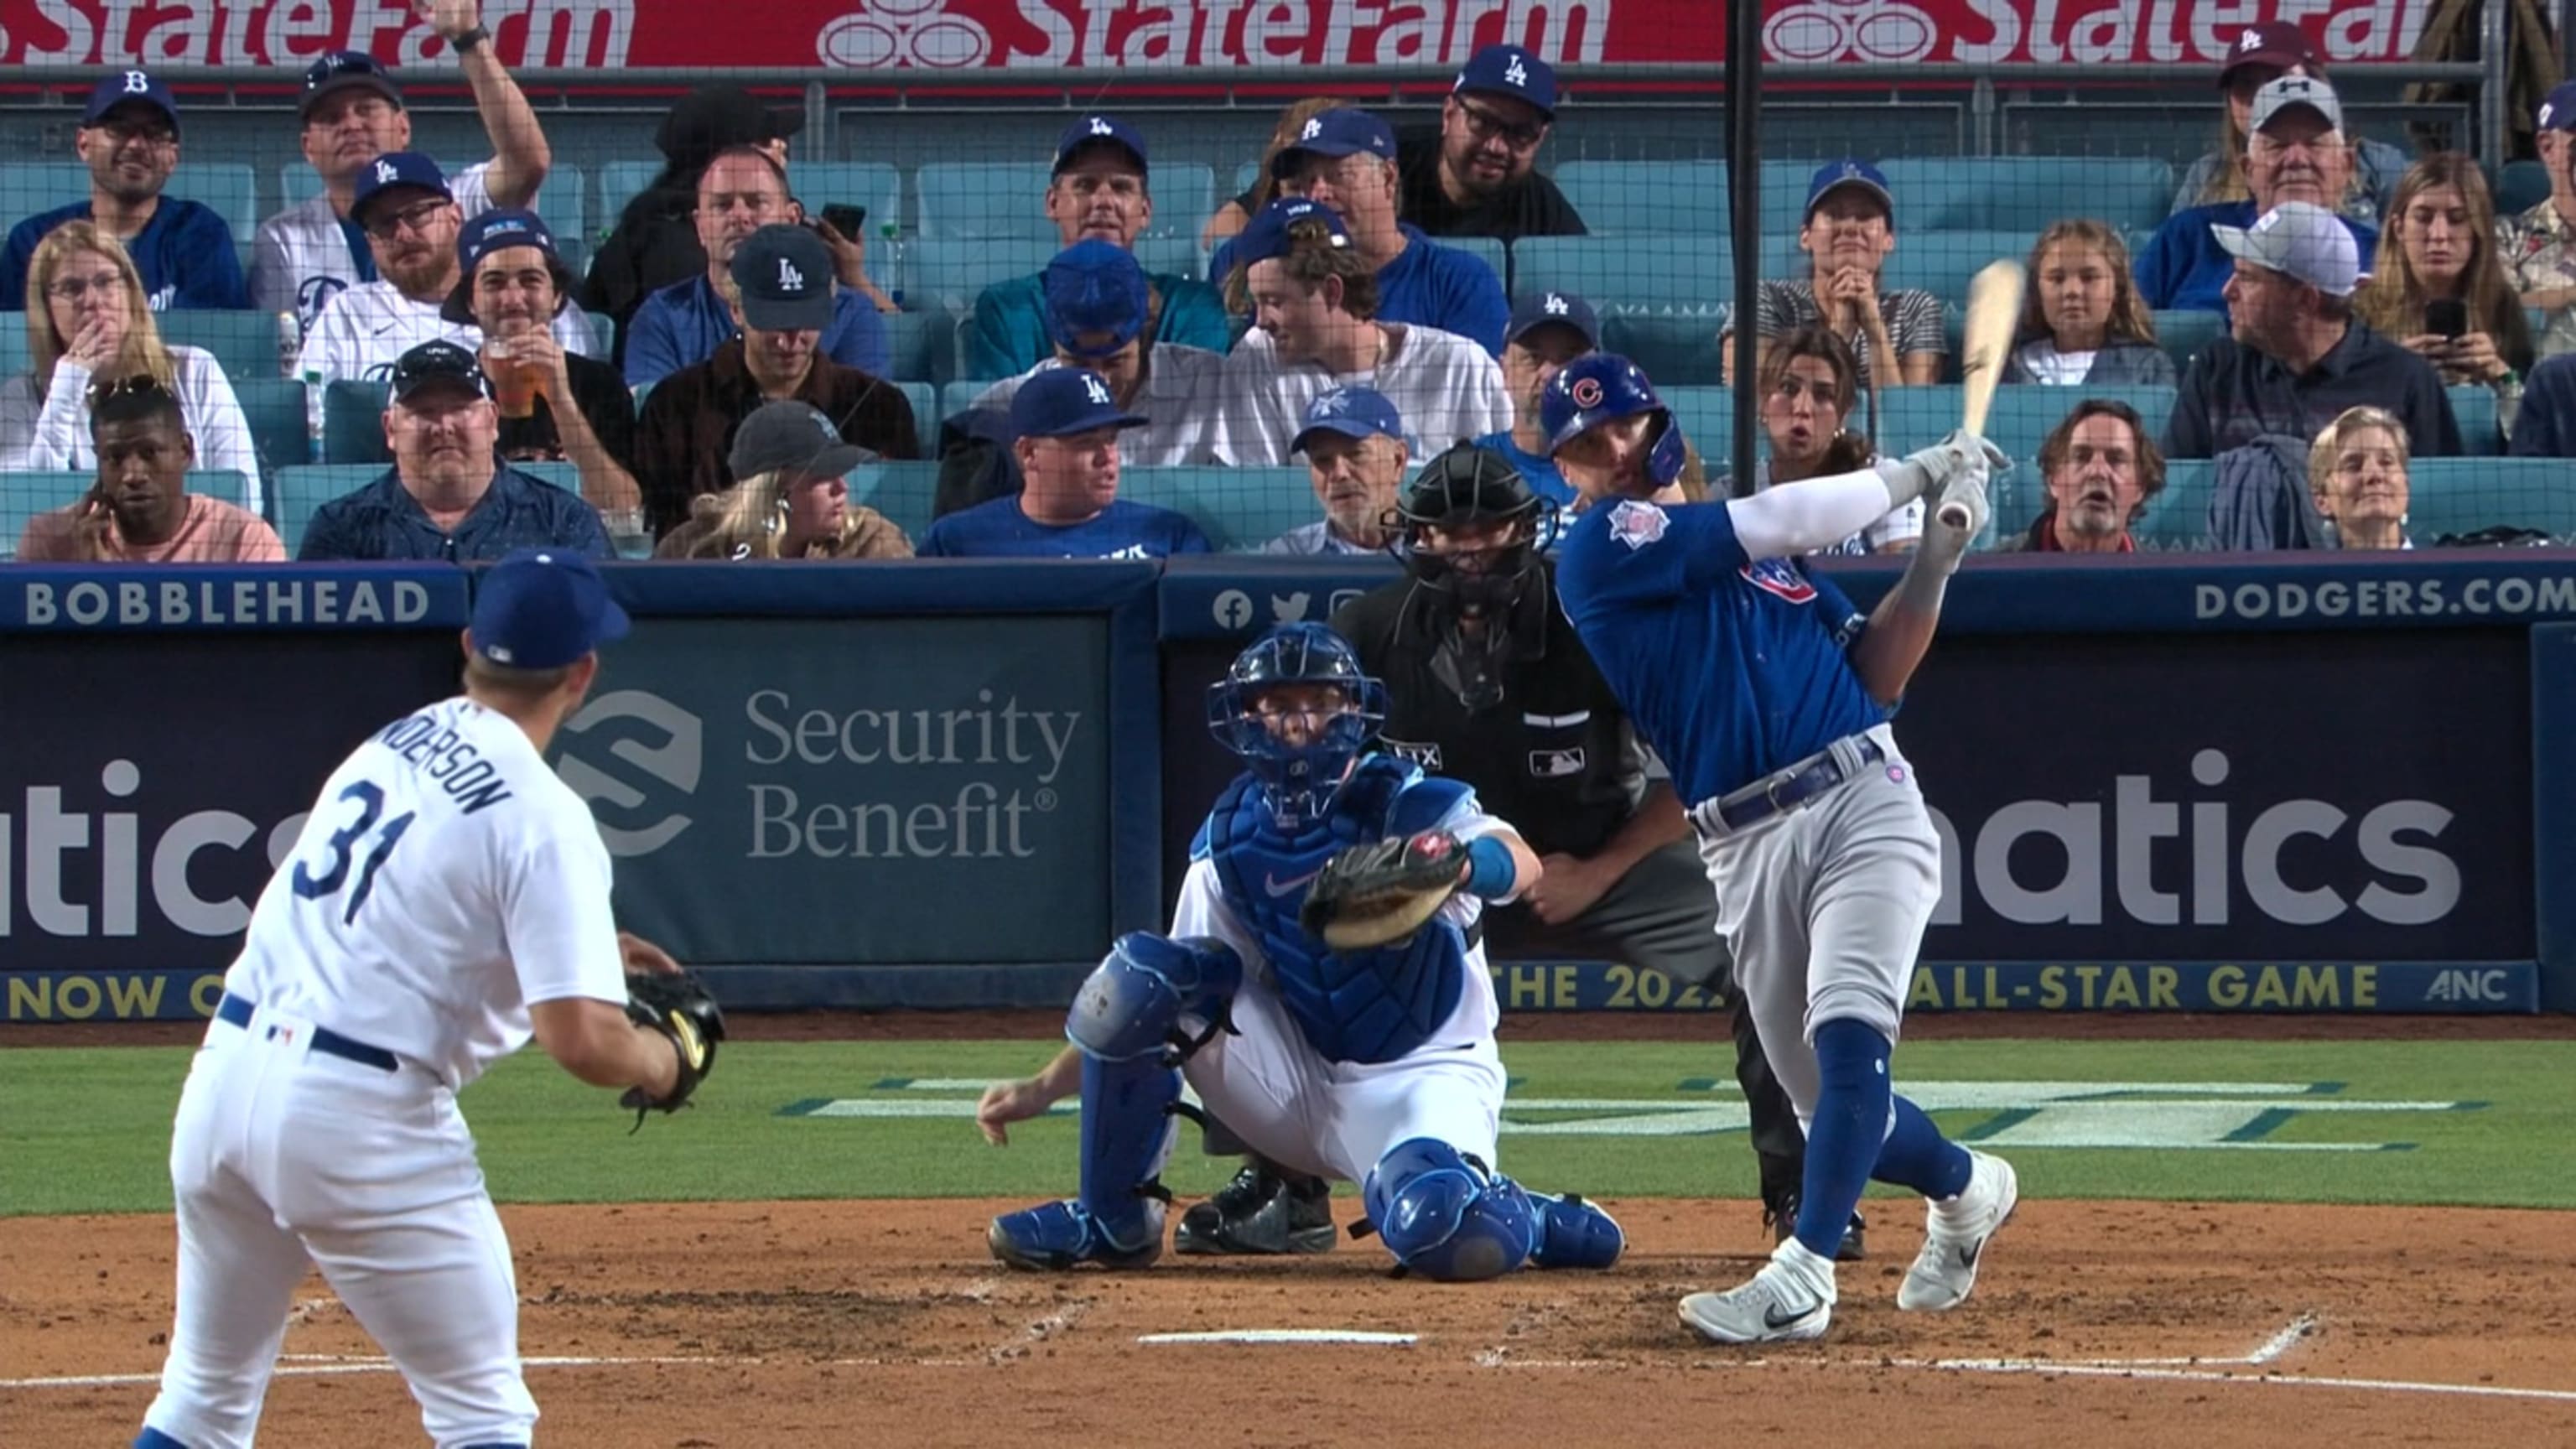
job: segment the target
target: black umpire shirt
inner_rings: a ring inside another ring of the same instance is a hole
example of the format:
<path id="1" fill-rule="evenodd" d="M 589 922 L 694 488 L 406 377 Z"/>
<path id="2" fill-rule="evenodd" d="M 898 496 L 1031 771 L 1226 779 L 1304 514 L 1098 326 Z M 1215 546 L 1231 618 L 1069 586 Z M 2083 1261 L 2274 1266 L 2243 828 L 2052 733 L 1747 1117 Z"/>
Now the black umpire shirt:
<path id="1" fill-rule="evenodd" d="M 1465 207 L 1450 201 L 1439 180 L 1439 136 L 1436 131 L 1407 139 L 1399 146 L 1400 217 L 1432 237 L 1489 237 L 1508 242 L 1527 236 L 1588 235 L 1578 212 L 1549 178 L 1534 171 L 1523 180 Z"/>
<path id="2" fill-rule="evenodd" d="M 1383 681 L 1390 703 L 1381 734 L 1384 749 L 1475 788 L 1483 808 L 1513 825 L 1535 851 L 1587 858 L 1599 853 L 1634 814 L 1646 788 L 1645 757 L 1623 710 L 1554 598 L 1552 571 L 1543 566 L 1511 613 L 1514 646 L 1503 669 L 1503 702 L 1472 714 L 1431 666 L 1448 630 L 1433 606 L 1437 597 L 1408 578 L 1373 590 L 1337 612 L 1330 625 L 1354 645 L 1367 672 Z"/>

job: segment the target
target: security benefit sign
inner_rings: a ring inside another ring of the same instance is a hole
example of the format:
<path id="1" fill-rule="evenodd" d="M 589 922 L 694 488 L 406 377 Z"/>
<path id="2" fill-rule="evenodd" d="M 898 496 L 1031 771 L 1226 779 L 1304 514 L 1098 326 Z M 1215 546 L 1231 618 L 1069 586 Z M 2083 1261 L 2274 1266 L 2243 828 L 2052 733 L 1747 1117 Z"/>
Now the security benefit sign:
<path id="1" fill-rule="evenodd" d="M 591 805 L 615 861 L 619 921 L 699 965 L 913 965 L 1055 963 L 1096 958 L 1108 938 L 1106 623 L 1068 617 L 968 619 L 654 619 L 608 650 L 595 694 L 556 739 L 557 771 Z"/>
<path id="2" fill-rule="evenodd" d="M 1934 809 L 1943 847 L 1943 894 L 1923 955 L 1934 962 L 2528 962 L 2534 951 L 2530 706 L 2524 638 L 2504 631 L 2159 636 L 1962 636 L 1941 642 L 1894 723 Z"/>
<path id="3" fill-rule="evenodd" d="M 12 633 L 0 647 L 0 912 L 0 981 L 9 1022 L 209 1015 L 212 980 L 231 963 L 260 892 L 289 850 L 325 777 L 374 729 L 457 688 L 457 618 L 432 631 L 226 634 L 222 632 Z"/>

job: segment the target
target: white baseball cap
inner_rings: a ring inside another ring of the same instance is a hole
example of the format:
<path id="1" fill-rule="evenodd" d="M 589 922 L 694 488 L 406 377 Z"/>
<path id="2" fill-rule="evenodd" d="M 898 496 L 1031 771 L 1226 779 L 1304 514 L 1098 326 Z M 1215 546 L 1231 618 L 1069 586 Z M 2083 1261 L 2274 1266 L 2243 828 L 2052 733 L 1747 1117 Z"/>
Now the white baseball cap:
<path id="1" fill-rule="evenodd" d="M 2333 88 L 2324 80 L 2309 76 L 2295 75 L 2276 78 L 2258 89 L 2250 108 L 2249 129 L 2259 132 L 2283 112 L 2299 108 L 2312 109 L 2325 121 L 2329 130 L 2340 133 L 2343 128 L 2339 100 Z"/>
<path id="2" fill-rule="evenodd" d="M 2246 228 L 2212 224 L 2211 231 L 2223 249 L 2232 256 L 2301 281 L 2329 295 L 2346 298 L 2354 292 L 2360 273 L 2357 244 L 2348 226 L 2329 209 L 2303 201 L 2283 201 Z"/>

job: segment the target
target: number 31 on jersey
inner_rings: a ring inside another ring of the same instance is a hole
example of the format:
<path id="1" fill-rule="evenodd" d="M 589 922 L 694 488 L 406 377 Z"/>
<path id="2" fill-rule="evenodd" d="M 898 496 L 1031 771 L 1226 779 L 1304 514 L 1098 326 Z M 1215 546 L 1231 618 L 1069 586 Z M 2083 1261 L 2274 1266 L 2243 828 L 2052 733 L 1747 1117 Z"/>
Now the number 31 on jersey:
<path id="1" fill-rule="evenodd" d="M 372 782 L 361 780 L 346 787 L 336 798 L 338 803 L 357 802 L 359 809 L 356 819 L 329 837 L 327 866 L 317 874 L 307 860 L 296 861 L 291 886 L 298 896 L 312 901 L 338 894 L 348 883 L 353 850 L 372 833 L 375 839 L 359 868 L 343 914 L 343 925 L 351 924 L 370 891 L 377 873 L 416 815 L 407 811 L 377 827 L 386 803 L 382 789 Z"/>

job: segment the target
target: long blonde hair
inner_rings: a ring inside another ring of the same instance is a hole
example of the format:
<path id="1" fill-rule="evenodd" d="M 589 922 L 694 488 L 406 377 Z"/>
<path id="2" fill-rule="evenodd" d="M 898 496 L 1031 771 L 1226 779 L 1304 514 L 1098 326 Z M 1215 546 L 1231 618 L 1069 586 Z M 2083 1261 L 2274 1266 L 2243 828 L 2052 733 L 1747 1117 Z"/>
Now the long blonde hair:
<path id="1" fill-rule="evenodd" d="M 737 560 L 777 560 L 791 505 L 787 494 L 806 476 L 793 470 L 777 469 L 747 477 L 721 493 L 701 494 L 692 501 L 692 520 L 706 523 L 706 531 L 687 546 L 681 557 L 692 559 Z M 848 502 L 838 535 L 809 541 L 804 558 L 856 557 L 863 552 L 865 536 L 881 523 L 891 530 L 892 524 L 862 505 Z M 911 552 L 907 541 L 901 552 Z"/>
<path id="2" fill-rule="evenodd" d="M 160 337 L 137 267 L 121 243 L 88 221 L 73 220 L 59 225 L 39 242 L 29 261 L 25 305 L 33 376 L 40 394 L 50 388 L 55 368 L 68 351 L 69 339 L 57 335 L 51 319 L 48 291 L 66 262 L 78 252 L 92 252 L 108 260 L 119 273 L 129 316 L 112 375 L 103 369 L 101 376 L 149 375 L 167 391 L 176 388 L 175 367 Z"/>
<path id="3" fill-rule="evenodd" d="M 2495 205 L 2480 168 L 2463 153 L 2441 152 L 2424 157 L 2409 168 L 2394 191 L 2391 209 L 2384 222 L 2373 275 L 2355 298 L 2356 312 L 2376 331 L 2398 338 L 2423 333 L 2428 292 L 2405 248 L 2400 230 L 2408 209 L 2422 192 L 2446 186 L 2456 189 L 2462 198 L 2474 251 L 2466 269 L 2465 307 L 2473 330 L 2490 333 L 2500 352 L 2510 351 L 2507 339 L 2527 326 L 2519 296 L 2507 280 L 2497 253 Z"/>
<path id="4" fill-rule="evenodd" d="M 2114 278 L 2115 293 L 2106 322 L 2107 338 L 2152 343 L 2156 340 L 2152 316 L 2135 284 L 2129 252 L 2117 229 L 2089 218 L 2057 221 L 2044 230 L 2031 251 L 2027 266 L 2024 305 L 2015 336 L 2016 345 L 2051 335 L 2042 303 L 2041 271 L 2050 248 L 2062 245 L 2090 248 L 2102 255 Z"/>

